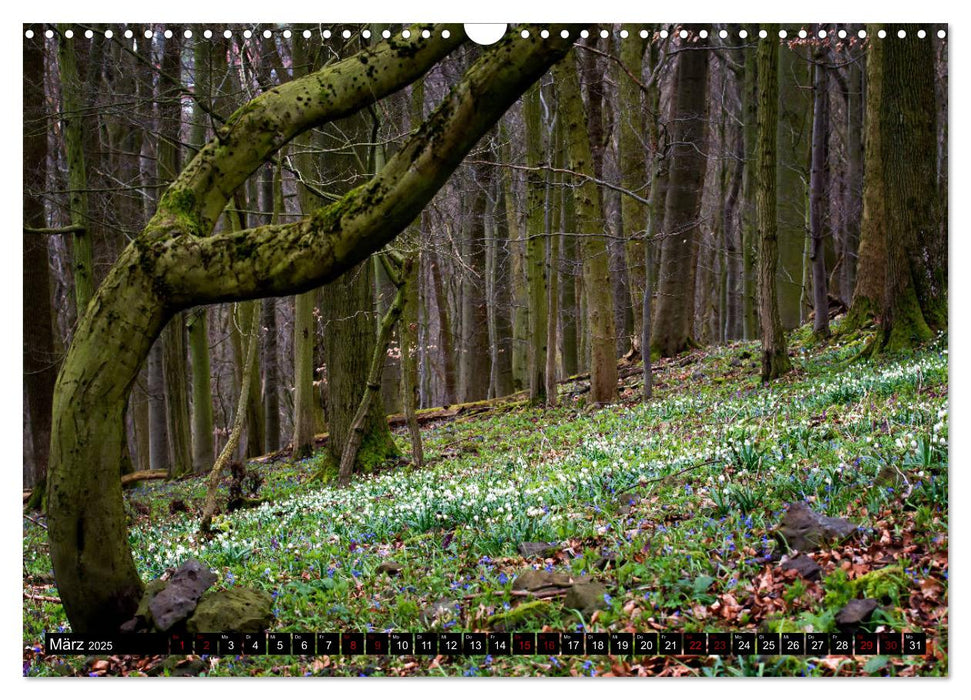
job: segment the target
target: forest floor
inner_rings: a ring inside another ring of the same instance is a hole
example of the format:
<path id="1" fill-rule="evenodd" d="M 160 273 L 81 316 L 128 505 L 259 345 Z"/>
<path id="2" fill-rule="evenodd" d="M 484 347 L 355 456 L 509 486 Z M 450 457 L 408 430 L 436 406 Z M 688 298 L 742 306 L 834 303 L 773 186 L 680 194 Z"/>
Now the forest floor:
<path id="1" fill-rule="evenodd" d="M 248 586 L 268 590 L 276 600 L 274 631 L 452 631 L 522 629 L 529 631 L 836 631 L 835 615 L 850 598 L 874 597 L 881 603 L 862 629 L 927 632 L 928 654 L 921 656 L 632 657 L 608 656 L 344 657 L 258 656 L 203 658 L 199 669 L 211 676 L 288 675 L 458 676 L 725 675 L 947 675 L 948 666 L 948 363 L 946 335 L 912 354 L 851 363 L 866 336 L 816 345 L 800 330 L 791 337 L 795 372 L 765 388 L 758 380 L 758 343 L 750 342 L 704 348 L 659 365 L 653 401 L 641 404 L 636 374 L 617 405 L 595 409 L 583 406 L 582 385 L 564 383 L 559 407 L 542 409 L 519 405 L 426 426 L 422 433 L 429 465 L 419 471 L 404 465 L 362 478 L 345 490 L 311 480 L 323 457 L 249 465 L 263 479 L 257 495 L 268 503 L 216 518 L 219 535 L 207 542 L 196 535 L 204 492 L 202 479 L 146 483 L 125 492 L 135 561 L 146 581 L 194 555 L 217 572 L 217 588 Z M 70 630 L 53 581 L 42 515 L 24 517 L 24 675 L 113 675 L 137 672 L 130 659 L 44 656 L 43 631 Z M 856 537 L 809 553 L 822 571 L 811 581 L 785 567 L 774 533 L 788 504 L 803 501 L 818 512 L 860 525 Z M 605 585 L 604 608 L 586 616 L 566 607 L 561 594 L 539 602 L 512 588 L 516 576 L 528 568 L 591 577 Z M 523 558 L 519 544 L 554 542 L 547 552 Z M 403 455 L 410 451 L 406 429 L 395 434 Z M 390 561 L 401 566 L 397 574 L 377 570 Z"/>

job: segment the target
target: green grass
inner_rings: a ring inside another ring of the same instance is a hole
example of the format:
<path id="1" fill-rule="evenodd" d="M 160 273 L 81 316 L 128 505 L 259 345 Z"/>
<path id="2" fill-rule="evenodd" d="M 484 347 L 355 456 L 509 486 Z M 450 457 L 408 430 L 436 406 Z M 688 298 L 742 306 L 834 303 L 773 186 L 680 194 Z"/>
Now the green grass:
<path id="1" fill-rule="evenodd" d="M 279 631 L 425 630 L 419 612 L 441 598 L 461 604 L 456 615 L 440 624 L 451 631 L 482 629 L 522 601 L 509 593 L 515 573 L 530 565 L 594 576 L 610 590 L 609 608 L 584 619 L 554 599 L 536 622 L 556 631 L 646 629 L 729 631 L 782 623 L 819 631 L 832 623 L 834 601 L 846 599 L 854 578 L 880 568 L 888 555 L 900 571 L 872 628 L 927 629 L 940 651 L 934 656 L 873 662 L 864 657 L 842 660 L 685 658 L 676 663 L 681 672 L 696 675 L 947 675 L 947 350 L 944 336 L 913 354 L 848 364 L 863 342 L 795 347 L 795 373 L 765 388 L 758 382 L 757 343 L 738 343 L 694 353 L 692 364 L 665 363 L 656 376 L 656 399 L 645 405 L 636 400 L 637 386 L 626 392 L 629 402 L 590 412 L 569 397 L 573 385 L 563 385 L 563 405 L 554 409 L 518 408 L 438 425 L 423 431 L 428 468 L 378 472 L 341 491 L 312 480 L 318 458 L 261 465 L 263 506 L 216 519 L 219 536 L 208 542 L 196 537 L 197 513 L 169 515 L 168 504 L 178 498 L 198 512 L 205 491 L 201 480 L 148 484 L 127 492 L 127 500 L 149 507 L 149 516 L 132 512 L 130 539 L 137 566 L 146 580 L 194 555 L 218 572 L 218 587 L 251 586 L 272 592 Z M 218 659 L 209 675 L 360 675 L 601 675 L 619 670 L 609 657 L 541 657 L 428 659 L 351 657 L 326 663 L 301 657 Z M 822 558 L 823 582 L 786 581 L 767 556 L 775 545 L 771 532 L 788 501 L 807 500 L 819 511 L 860 523 L 863 535 Z M 52 659 L 33 653 L 45 630 L 70 629 L 60 604 L 24 599 L 25 673 L 43 676 L 80 668 L 83 658 Z M 29 575 L 51 575 L 44 529 L 24 519 L 25 592 Z M 517 553 L 518 542 L 552 540 L 569 552 L 543 562 L 526 562 Z M 619 672 L 658 673 L 662 667 L 633 659 Z M 389 558 L 405 565 L 399 578 L 374 573 Z M 911 487 L 905 501 L 903 482 L 885 479 L 889 463 L 898 467 Z M 861 561 L 839 589 L 840 561 Z M 616 563 L 604 572 L 593 568 L 605 551 L 616 554 Z M 939 585 L 938 601 L 923 595 L 929 580 Z M 402 454 L 410 452 L 405 432 L 395 436 Z M 56 597 L 56 587 L 29 590 Z M 922 596 L 913 617 L 911 595 Z"/>

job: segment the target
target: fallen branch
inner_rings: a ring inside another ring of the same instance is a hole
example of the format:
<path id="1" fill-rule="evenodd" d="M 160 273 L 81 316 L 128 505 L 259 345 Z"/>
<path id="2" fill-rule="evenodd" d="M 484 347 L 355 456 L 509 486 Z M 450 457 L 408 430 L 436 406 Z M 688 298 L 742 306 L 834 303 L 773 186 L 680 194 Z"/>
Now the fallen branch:
<path id="1" fill-rule="evenodd" d="M 42 523 L 30 516 L 26 514 L 22 516 L 45 530 L 48 529 L 46 525 Z"/>
<path id="2" fill-rule="evenodd" d="M 682 469 L 677 472 L 652 479 L 646 480 L 639 480 L 636 484 L 616 492 L 620 494 L 628 492 L 645 485 L 671 479 L 703 466 L 714 464 L 720 461 L 719 459 L 710 459 Z"/>
<path id="3" fill-rule="evenodd" d="M 60 235 L 76 233 L 84 233 L 86 229 L 83 225 L 76 224 L 68 226 L 55 228 L 39 228 L 24 226 L 22 231 L 27 234 L 44 235 Z"/>
<path id="4" fill-rule="evenodd" d="M 53 596 L 46 596 L 27 593 L 25 590 L 24 594 L 24 598 L 38 601 L 54 603 L 60 604 L 62 602 L 60 598 Z"/>
<path id="5" fill-rule="evenodd" d="M 167 479 L 169 475 L 167 470 L 144 470 L 121 476 L 121 483 L 123 487 L 140 481 L 149 480 L 156 480 Z"/>

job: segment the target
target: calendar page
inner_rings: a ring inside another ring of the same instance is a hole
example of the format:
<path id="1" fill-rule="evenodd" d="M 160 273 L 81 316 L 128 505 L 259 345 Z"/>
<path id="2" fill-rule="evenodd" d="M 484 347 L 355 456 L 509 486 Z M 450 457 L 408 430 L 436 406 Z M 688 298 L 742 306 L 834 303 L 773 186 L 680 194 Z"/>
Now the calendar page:
<path id="1" fill-rule="evenodd" d="M 23 676 L 684 677 L 947 676 L 949 635 L 948 24 L 691 23 L 557 24 L 125 23 L 23 23 Z"/>

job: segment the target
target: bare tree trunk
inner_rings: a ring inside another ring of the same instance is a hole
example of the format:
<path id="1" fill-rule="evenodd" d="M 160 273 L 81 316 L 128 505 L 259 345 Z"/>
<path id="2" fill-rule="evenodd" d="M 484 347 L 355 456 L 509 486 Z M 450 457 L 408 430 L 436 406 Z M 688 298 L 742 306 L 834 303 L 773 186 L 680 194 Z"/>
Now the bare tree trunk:
<path id="1" fill-rule="evenodd" d="M 665 236 L 661 246 L 661 278 L 659 282 L 659 298 L 653 321 L 652 351 L 670 358 L 692 346 L 692 321 L 695 293 L 695 265 L 697 261 L 700 208 L 707 161 L 707 94 L 708 60 L 707 51 L 685 47 L 676 57 L 675 90 L 673 105 L 671 160 L 665 204 Z"/>
<path id="2" fill-rule="evenodd" d="M 256 349 L 259 344 L 259 314 L 252 313 L 246 341 L 245 359 L 243 363 L 244 371 L 241 383 L 241 387 L 231 430 L 226 444 L 221 451 L 209 474 L 207 481 L 207 492 L 200 524 L 200 532 L 208 534 L 217 506 L 216 502 L 219 480 L 222 472 L 229 463 L 238 445 L 246 421 L 249 396 L 253 382 L 253 370 L 255 366 Z"/>
<path id="3" fill-rule="evenodd" d="M 23 467 L 24 488 L 34 487 L 34 495 L 29 506 L 39 507 L 45 492 L 51 433 L 51 418 L 58 360 L 55 353 L 47 236 L 23 233 L 23 366 L 25 411 L 30 431 L 31 460 L 25 455 Z M 23 94 L 24 116 L 23 143 L 23 226 L 41 228 L 47 225 L 44 202 L 41 196 L 47 184 L 48 130 L 44 102 L 44 85 L 45 63 L 44 40 L 39 36 L 23 40 Z"/>
<path id="4" fill-rule="evenodd" d="M 813 102 L 813 118 L 812 163 L 810 186 L 811 196 L 810 223 L 812 243 L 811 255 L 813 279 L 814 335 L 826 338 L 829 334 L 826 262 L 824 253 L 825 235 L 824 219 L 829 177 L 828 149 L 829 113 L 829 97 L 827 67 L 823 64 L 826 57 L 824 49 L 818 49 L 814 55 Z"/>
<path id="5" fill-rule="evenodd" d="M 936 107 L 934 96 L 934 61 L 931 41 L 917 37 L 918 25 L 899 25 L 886 28 L 893 36 L 899 28 L 906 32 L 906 38 L 887 41 L 883 48 L 883 91 L 879 116 L 881 135 L 881 174 L 884 184 L 888 265 L 880 338 L 875 349 L 893 351 L 906 350 L 933 337 L 933 331 L 947 328 L 946 287 L 935 265 L 938 261 L 927 253 L 939 231 L 937 194 Z"/>
<path id="6" fill-rule="evenodd" d="M 421 434 L 416 415 L 416 405 L 418 393 L 418 347 L 417 349 L 419 309 L 418 280 L 418 266 L 416 262 L 401 272 L 405 294 L 401 315 L 400 331 L 402 359 L 402 369 L 401 380 L 402 402 L 411 441 L 413 466 L 420 468 L 424 466 L 424 455 Z"/>
<path id="7" fill-rule="evenodd" d="M 264 385 L 264 414 L 265 418 L 264 431 L 264 450 L 269 453 L 280 449 L 281 432 L 280 421 L 280 391 L 278 346 L 276 314 L 276 298 L 270 297 L 262 301 L 261 313 L 264 342 L 263 351 Z M 264 171 L 264 206 L 273 211 L 269 224 L 280 224 L 284 206 L 282 186 L 282 174 L 279 167 L 267 166 Z"/>
<path id="8" fill-rule="evenodd" d="M 402 263 L 401 269 L 395 272 L 392 279 L 397 289 L 395 299 L 383 318 L 379 328 L 371 358 L 365 391 L 350 425 L 339 464 L 338 484 L 345 486 L 349 483 L 360 448 L 367 432 L 367 422 L 371 405 L 379 396 L 381 385 L 381 375 L 385 365 L 384 361 L 394 328 L 401 316 L 407 295 L 405 280 L 410 277 L 413 260 L 409 259 Z"/>
<path id="9" fill-rule="evenodd" d="M 78 319 L 84 314 L 86 307 L 94 292 L 93 253 L 91 229 L 92 223 L 88 194 L 88 179 L 84 151 L 82 86 L 78 72 L 75 43 L 65 38 L 64 33 L 70 25 L 58 25 L 58 56 L 62 103 L 62 126 L 67 162 L 70 215 L 71 224 L 81 228 L 72 237 L 75 297 Z"/>
<path id="10" fill-rule="evenodd" d="M 548 282 L 545 226 L 546 204 L 546 173 L 544 155 L 548 150 L 544 148 L 540 85 L 534 85 L 523 98 L 523 116 L 525 124 L 527 166 L 531 169 L 527 175 L 526 248 L 529 309 L 529 389 L 530 401 L 543 404 L 546 400 L 546 371 L 548 332 Z"/>
<path id="11" fill-rule="evenodd" d="M 777 152 L 778 84 L 777 78 L 779 47 L 777 41 L 773 38 L 758 42 L 758 80 L 760 95 L 757 124 L 758 132 L 756 160 L 757 174 L 756 201 L 757 226 L 762 233 L 759 251 L 759 301 L 762 347 L 762 380 L 767 383 L 790 370 L 785 338 L 779 314 L 776 287 L 776 268 L 778 256 L 777 237 Z M 778 35 L 778 25 L 769 25 L 765 28 L 771 38 Z"/>
<path id="12" fill-rule="evenodd" d="M 577 213 L 578 232 L 581 236 L 583 257 L 583 285 L 586 298 L 586 321 L 589 327 L 590 345 L 591 401 L 596 404 L 609 403 L 615 400 L 617 392 L 616 338 L 613 303 L 607 248 L 600 220 L 602 212 L 598 187 L 591 181 L 585 180 L 573 189 Z M 592 174 L 593 168 L 590 139 L 580 93 L 575 61 L 567 59 L 557 64 L 554 68 L 562 118 L 565 122 L 571 169 L 579 174 Z"/>
<path id="13" fill-rule="evenodd" d="M 648 186 L 646 150 L 644 144 L 646 128 L 642 103 L 642 91 L 625 72 L 624 67 L 640 80 L 644 55 L 647 43 L 633 30 L 628 37 L 620 41 L 620 65 L 616 72 L 620 102 L 617 117 L 619 130 L 618 137 L 618 151 L 622 187 L 644 196 Z M 642 334 L 642 317 L 644 286 L 646 279 L 644 264 L 644 252 L 648 214 L 646 206 L 632 197 L 622 196 L 620 200 L 623 235 L 625 242 L 626 260 L 633 325 L 632 334 L 634 348 L 640 351 Z M 650 87 L 656 91 L 656 81 Z"/>

